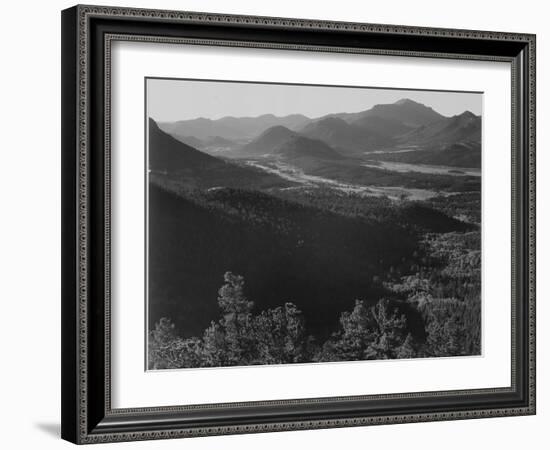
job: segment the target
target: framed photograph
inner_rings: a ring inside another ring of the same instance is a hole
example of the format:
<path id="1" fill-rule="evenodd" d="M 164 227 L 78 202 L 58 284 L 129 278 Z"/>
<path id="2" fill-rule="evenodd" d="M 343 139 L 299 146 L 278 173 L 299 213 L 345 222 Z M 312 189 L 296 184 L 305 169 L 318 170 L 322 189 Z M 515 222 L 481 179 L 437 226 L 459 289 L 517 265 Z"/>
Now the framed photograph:
<path id="1" fill-rule="evenodd" d="M 535 35 L 89 6 L 76 6 L 62 12 L 62 256 L 62 437 L 76 444 L 535 414 Z"/>

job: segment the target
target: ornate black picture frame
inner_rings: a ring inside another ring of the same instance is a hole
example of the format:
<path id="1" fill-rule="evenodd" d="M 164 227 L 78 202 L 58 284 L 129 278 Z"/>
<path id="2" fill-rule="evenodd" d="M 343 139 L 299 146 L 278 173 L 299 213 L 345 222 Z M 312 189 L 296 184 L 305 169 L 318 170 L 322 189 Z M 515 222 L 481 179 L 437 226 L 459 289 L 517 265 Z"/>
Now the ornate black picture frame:
<path id="1" fill-rule="evenodd" d="M 62 437 L 76 444 L 323 428 L 535 414 L 535 35 L 524 34 L 244 16 L 90 6 L 75 6 L 62 13 Z M 298 50 L 510 62 L 512 69 L 512 174 L 512 299 L 511 386 L 485 389 L 250 402 L 242 403 L 115 409 L 111 407 L 110 298 L 110 182 L 110 50 L 113 41 L 134 41 Z"/>

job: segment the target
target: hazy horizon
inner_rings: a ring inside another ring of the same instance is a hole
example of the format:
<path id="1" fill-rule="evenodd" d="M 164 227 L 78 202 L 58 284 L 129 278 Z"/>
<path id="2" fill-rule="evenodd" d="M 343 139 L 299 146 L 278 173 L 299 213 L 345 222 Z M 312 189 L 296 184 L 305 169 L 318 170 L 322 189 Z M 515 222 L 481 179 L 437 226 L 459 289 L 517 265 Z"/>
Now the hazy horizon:
<path id="1" fill-rule="evenodd" d="M 312 119 L 335 113 L 353 113 L 367 110 L 378 104 L 391 104 L 403 99 L 409 99 L 430 107 L 439 113 L 448 117 L 470 111 L 479 116 L 482 112 L 482 93 L 476 92 L 433 91 L 390 88 L 323 86 L 292 84 L 273 84 L 242 82 L 162 79 L 148 78 L 147 83 L 147 115 L 158 122 L 170 122 L 202 118 L 214 120 L 226 117 L 257 117 L 268 114 L 280 117 L 296 114 L 300 114 Z"/>

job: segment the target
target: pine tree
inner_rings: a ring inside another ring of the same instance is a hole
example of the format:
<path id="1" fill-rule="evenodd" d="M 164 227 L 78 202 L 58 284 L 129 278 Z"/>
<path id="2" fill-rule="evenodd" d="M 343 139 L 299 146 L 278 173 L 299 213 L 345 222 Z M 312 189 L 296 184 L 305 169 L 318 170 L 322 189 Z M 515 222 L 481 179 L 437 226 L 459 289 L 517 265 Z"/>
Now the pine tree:
<path id="1" fill-rule="evenodd" d="M 204 343 L 205 358 L 208 365 L 229 366 L 250 364 L 250 361 L 255 359 L 255 352 L 254 337 L 252 331 L 252 310 L 254 305 L 253 301 L 248 301 L 244 293 L 244 278 L 227 271 L 224 275 L 225 284 L 218 290 L 218 304 L 223 314 L 222 319 L 217 323 L 213 323 L 205 332 L 203 337 Z"/>
<path id="2" fill-rule="evenodd" d="M 409 333 L 405 316 L 399 313 L 398 308 L 394 307 L 388 299 L 381 299 L 372 307 L 367 307 L 363 301 L 357 299 L 353 311 L 342 313 L 340 320 L 341 329 L 326 342 L 316 357 L 317 361 L 335 361 L 377 359 L 391 359 L 401 357 L 413 357 L 415 354 L 412 337 Z"/>
<path id="3" fill-rule="evenodd" d="M 309 340 L 306 335 L 304 319 L 301 311 L 292 303 L 287 302 L 283 307 L 279 307 L 265 311 L 254 317 L 253 330 L 254 339 L 256 346 L 256 356 L 258 359 L 258 364 L 280 364 L 298 362 L 306 362 L 309 357 Z"/>

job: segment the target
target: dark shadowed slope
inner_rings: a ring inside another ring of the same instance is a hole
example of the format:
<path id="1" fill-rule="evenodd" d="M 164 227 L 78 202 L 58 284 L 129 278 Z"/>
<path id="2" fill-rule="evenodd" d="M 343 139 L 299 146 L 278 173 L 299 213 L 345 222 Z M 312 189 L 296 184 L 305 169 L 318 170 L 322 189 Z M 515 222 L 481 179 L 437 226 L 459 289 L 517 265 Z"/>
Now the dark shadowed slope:
<path id="1" fill-rule="evenodd" d="M 154 120 L 149 119 L 149 169 L 153 171 L 174 172 L 183 172 L 192 169 L 198 170 L 205 169 L 214 169 L 212 170 L 224 169 L 227 163 L 197 150 L 192 147 L 177 140 L 173 137 L 163 132 L 158 126 Z"/>
<path id="2" fill-rule="evenodd" d="M 327 336 L 336 326 L 339 312 L 349 309 L 356 297 L 377 299 L 381 294 L 381 287 L 373 285 L 372 278 L 375 273 L 385 271 L 379 263 L 400 265 L 403 257 L 411 258 L 415 247 L 414 239 L 403 235 L 391 235 L 386 227 L 374 227 L 357 220 L 349 219 L 287 202 L 261 193 L 221 189 L 186 198 L 174 194 L 152 184 L 150 188 L 149 276 L 150 300 L 149 318 L 151 326 L 162 317 L 170 317 L 185 336 L 191 336 L 201 332 L 218 316 L 217 293 L 224 273 L 229 270 L 244 276 L 247 282 L 247 295 L 254 300 L 258 311 L 293 301 L 303 311 L 313 334 Z"/>
<path id="3" fill-rule="evenodd" d="M 220 186 L 255 188 L 270 187 L 278 186 L 283 187 L 291 184 L 276 175 L 266 173 L 257 169 L 246 167 L 214 157 L 204 153 L 177 140 L 173 137 L 160 130 L 154 120 L 149 119 L 149 169 L 152 176 L 162 176 L 181 186 L 185 186 L 189 188 L 198 187 L 204 188 Z"/>
<path id="4" fill-rule="evenodd" d="M 187 145 L 196 149 L 202 149 L 205 145 L 204 141 L 201 140 L 193 136 L 185 136 L 171 135 L 179 141 Z"/>
<path id="5" fill-rule="evenodd" d="M 384 289 L 375 279 L 383 279 L 388 272 L 405 273 L 416 263 L 414 253 L 418 248 L 417 234 L 401 229 L 399 224 L 413 225 L 431 230 L 461 230 L 465 225 L 431 209 L 428 215 L 420 206 L 388 211 L 383 206 L 381 211 L 371 210 L 370 215 L 379 216 L 380 220 L 366 220 L 354 214 L 344 215 L 332 213 L 330 209 L 338 199 L 330 197 L 325 205 L 318 208 L 272 196 L 265 193 L 231 189 L 215 189 L 204 192 L 189 192 L 178 195 L 152 182 L 150 187 L 149 226 L 149 317 L 151 326 L 162 317 L 170 317 L 184 336 L 197 335 L 219 316 L 217 293 L 225 272 L 229 270 L 246 278 L 246 294 L 256 303 L 256 312 L 293 301 L 304 313 L 313 335 L 326 337 L 335 329 L 340 312 L 349 310 L 358 297 L 371 304 L 384 295 Z"/>

